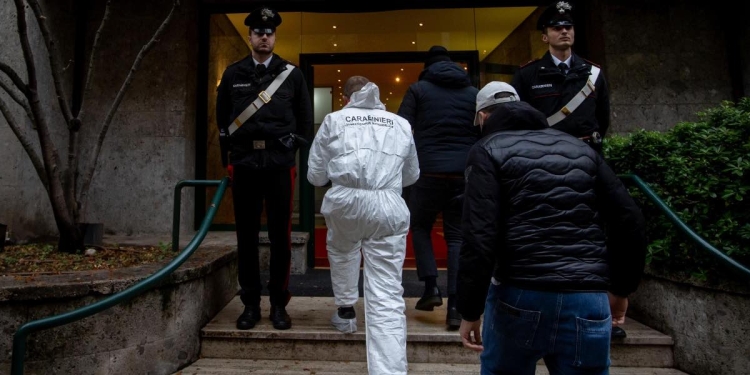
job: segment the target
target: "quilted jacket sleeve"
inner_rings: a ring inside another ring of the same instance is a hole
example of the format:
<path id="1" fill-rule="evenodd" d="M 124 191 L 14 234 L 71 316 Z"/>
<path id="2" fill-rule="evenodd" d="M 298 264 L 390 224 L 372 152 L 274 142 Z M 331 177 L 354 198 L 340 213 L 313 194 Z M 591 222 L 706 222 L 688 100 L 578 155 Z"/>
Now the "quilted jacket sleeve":
<path id="1" fill-rule="evenodd" d="M 471 148 L 467 163 L 463 213 L 463 230 L 464 242 L 460 254 L 458 282 L 458 309 L 464 319 L 468 321 L 476 321 L 481 317 L 496 258 L 495 253 L 498 246 L 498 238 L 500 234 L 500 189 L 494 163 L 490 154 L 485 148 L 478 144 Z"/>

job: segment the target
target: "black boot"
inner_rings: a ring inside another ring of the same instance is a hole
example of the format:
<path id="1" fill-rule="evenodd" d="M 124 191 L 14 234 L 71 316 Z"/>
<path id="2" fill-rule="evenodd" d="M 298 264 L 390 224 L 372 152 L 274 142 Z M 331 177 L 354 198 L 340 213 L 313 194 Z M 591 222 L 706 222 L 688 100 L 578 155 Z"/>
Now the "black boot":
<path id="1" fill-rule="evenodd" d="M 611 339 L 622 339 L 626 337 L 627 335 L 625 331 L 620 327 L 613 327 L 611 333 Z"/>
<path id="2" fill-rule="evenodd" d="M 284 306 L 276 306 L 272 305 L 270 313 L 270 319 L 274 328 L 278 330 L 285 330 L 291 328 L 292 323 L 290 317 L 287 313 Z"/>
<path id="3" fill-rule="evenodd" d="M 258 306 L 245 306 L 243 313 L 239 316 L 236 322 L 236 328 L 241 330 L 245 330 L 252 329 L 261 318 L 260 307 Z"/>
<path id="4" fill-rule="evenodd" d="M 440 289 L 436 286 L 436 280 L 433 276 L 433 278 L 427 278 L 425 281 L 425 289 L 423 295 L 417 303 L 415 309 L 423 311 L 433 311 L 435 307 L 443 305 Z"/>
<path id="5" fill-rule="evenodd" d="M 460 328 L 462 318 L 461 315 L 457 310 L 457 299 L 455 295 L 449 295 L 448 300 L 447 312 L 446 317 L 446 324 L 449 330 L 456 330 Z"/>

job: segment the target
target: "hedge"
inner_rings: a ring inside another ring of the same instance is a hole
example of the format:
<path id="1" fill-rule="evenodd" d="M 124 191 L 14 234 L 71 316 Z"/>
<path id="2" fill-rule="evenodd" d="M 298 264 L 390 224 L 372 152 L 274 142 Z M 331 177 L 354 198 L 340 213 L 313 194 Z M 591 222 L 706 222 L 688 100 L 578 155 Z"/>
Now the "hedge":
<path id="1" fill-rule="evenodd" d="M 612 135 L 604 141 L 604 155 L 609 164 L 617 174 L 633 173 L 639 176 L 696 232 L 714 246 L 744 265 L 750 266 L 750 199 L 746 199 L 750 186 L 750 98 L 745 97 L 737 103 L 724 102 L 720 106 L 698 113 L 698 122 L 683 122 L 666 132 L 640 130 L 626 135 Z M 647 261 L 651 268 L 688 274 L 701 280 L 720 277 L 727 272 L 727 268 L 717 263 L 711 255 L 691 243 L 635 188 L 630 188 L 631 193 L 641 205 L 647 220 L 649 244 Z"/>

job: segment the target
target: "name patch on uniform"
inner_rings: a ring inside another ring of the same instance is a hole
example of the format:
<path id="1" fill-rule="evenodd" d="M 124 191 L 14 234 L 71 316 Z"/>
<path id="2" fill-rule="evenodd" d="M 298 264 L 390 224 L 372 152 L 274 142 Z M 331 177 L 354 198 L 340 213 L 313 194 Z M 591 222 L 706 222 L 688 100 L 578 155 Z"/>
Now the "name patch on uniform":
<path id="1" fill-rule="evenodd" d="M 384 117 L 362 116 L 345 116 L 346 126 L 357 125 L 366 125 L 371 124 L 380 126 L 393 127 L 394 123 L 392 119 Z"/>
<path id="2" fill-rule="evenodd" d="M 237 83 L 232 86 L 233 87 L 248 87 L 252 86 L 252 83 Z"/>
<path id="3" fill-rule="evenodd" d="M 534 85 L 530 88 L 534 89 L 549 88 L 550 88 L 554 85 L 550 84 L 542 84 L 540 85 Z"/>

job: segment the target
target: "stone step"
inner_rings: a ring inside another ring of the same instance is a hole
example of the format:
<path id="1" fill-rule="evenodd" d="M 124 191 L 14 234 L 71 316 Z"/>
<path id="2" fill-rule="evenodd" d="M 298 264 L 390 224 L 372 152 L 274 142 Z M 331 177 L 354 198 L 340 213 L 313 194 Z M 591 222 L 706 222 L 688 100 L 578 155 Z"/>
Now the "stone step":
<path id="1" fill-rule="evenodd" d="M 366 362 L 271 360 L 228 359 L 203 358 L 186 368 L 173 375 L 243 375 L 250 373 L 255 374 L 282 375 L 298 375 L 359 374 L 367 374 Z M 410 363 L 408 373 L 412 375 L 444 375 L 451 374 L 460 375 L 479 374 L 479 364 L 414 363 Z M 688 375 L 678 370 L 666 368 L 622 367 L 610 367 L 610 375 Z M 550 375 L 545 366 L 537 366 L 536 375 Z"/>
<path id="2" fill-rule="evenodd" d="M 240 331 L 235 328 L 235 321 L 242 311 L 243 305 L 237 296 L 201 331 L 202 338 L 201 357 L 207 358 L 255 359 L 259 360 L 280 358 L 302 361 L 339 361 L 344 355 L 347 360 L 365 362 L 366 354 L 362 299 L 356 306 L 359 330 L 356 334 L 341 334 L 330 326 L 329 320 L 335 309 L 332 297 L 294 297 L 286 308 L 293 320 L 293 327 L 289 330 L 281 331 L 273 329 L 268 314 L 267 298 L 262 299 L 263 318 L 253 330 Z M 430 312 L 417 311 L 413 308 L 418 298 L 406 298 L 407 332 L 407 353 L 409 363 L 479 364 L 478 354 L 462 347 L 457 331 L 446 331 L 445 324 L 446 304 Z M 629 337 L 613 342 L 611 353 L 612 365 L 622 367 L 641 367 L 664 368 L 673 367 L 672 338 L 630 319 L 624 327 Z"/>

